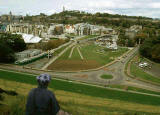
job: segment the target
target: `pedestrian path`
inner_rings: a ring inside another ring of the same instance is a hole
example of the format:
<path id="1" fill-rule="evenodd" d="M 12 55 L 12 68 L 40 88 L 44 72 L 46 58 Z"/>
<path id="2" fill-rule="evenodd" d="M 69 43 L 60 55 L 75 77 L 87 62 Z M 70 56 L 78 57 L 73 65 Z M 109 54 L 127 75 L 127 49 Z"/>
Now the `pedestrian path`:
<path id="1" fill-rule="evenodd" d="M 54 56 L 47 64 L 42 67 L 42 70 L 46 70 L 44 69 L 49 68 L 47 67 L 55 61 L 66 52 L 69 48 L 73 47 L 74 43 L 73 43 L 66 48 L 60 53 L 59 52 L 58 56 Z"/>
<path id="2" fill-rule="evenodd" d="M 79 48 L 79 47 L 78 45 L 77 49 L 80 56 L 83 61 L 84 58 Z"/>
<path id="3" fill-rule="evenodd" d="M 71 58 L 74 50 L 76 46 L 75 46 L 73 47 L 72 48 L 70 54 L 68 58 Z"/>

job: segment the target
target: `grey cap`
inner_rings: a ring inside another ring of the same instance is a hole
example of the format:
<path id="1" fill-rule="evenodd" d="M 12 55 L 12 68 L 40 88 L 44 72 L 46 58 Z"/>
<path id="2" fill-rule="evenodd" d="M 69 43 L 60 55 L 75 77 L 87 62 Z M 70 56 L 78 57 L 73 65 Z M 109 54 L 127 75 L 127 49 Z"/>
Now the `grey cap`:
<path id="1" fill-rule="evenodd" d="M 41 75 L 36 77 L 37 81 L 44 82 L 50 82 L 51 80 L 51 76 L 48 74 L 41 74 Z"/>

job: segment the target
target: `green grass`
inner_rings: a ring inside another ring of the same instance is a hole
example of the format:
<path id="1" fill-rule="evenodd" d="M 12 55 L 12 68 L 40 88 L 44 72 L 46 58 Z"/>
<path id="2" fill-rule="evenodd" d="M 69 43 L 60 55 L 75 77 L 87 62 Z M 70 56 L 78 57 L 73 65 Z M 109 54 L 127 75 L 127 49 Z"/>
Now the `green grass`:
<path id="1" fill-rule="evenodd" d="M 149 81 L 156 83 L 160 84 L 158 83 L 160 83 L 160 79 L 157 78 L 145 72 L 134 64 L 132 63 L 130 68 L 131 74 L 135 76 L 136 77 Z"/>
<path id="2" fill-rule="evenodd" d="M 79 39 L 82 40 L 92 38 L 99 36 L 97 35 L 89 35 L 85 36 Z"/>
<path id="3" fill-rule="evenodd" d="M 111 75 L 104 74 L 100 76 L 102 79 L 112 79 L 114 77 Z"/>
<path id="4" fill-rule="evenodd" d="M 112 57 L 115 58 L 120 56 L 124 53 L 128 51 L 128 49 L 126 48 L 119 48 L 116 52 L 112 52 L 112 50 L 106 51 L 102 54 L 97 53 L 96 51 L 98 50 L 105 49 L 101 47 L 93 44 L 89 44 L 91 45 L 87 45 L 81 48 L 81 51 L 85 59 L 90 60 L 96 60 L 99 64 L 104 65 L 114 60 L 110 58 Z"/>
<path id="5" fill-rule="evenodd" d="M 74 48 L 71 58 L 69 59 L 72 60 L 81 60 L 81 58 L 77 49 L 77 47 Z"/>
<path id="6" fill-rule="evenodd" d="M 126 88 L 130 91 L 142 92 L 143 93 L 153 94 L 160 95 L 160 92 L 156 92 L 148 90 L 135 87 L 123 85 L 109 85 L 109 87 L 113 88 L 124 89 L 125 91 Z"/>
<path id="7" fill-rule="evenodd" d="M 97 50 L 101 50 L 105 48 L 96 45 L 92 43 L 92 44 L 81 46 L 80 50 L 85 60 L 94 60 L 100 64 L 101 66 L 111 62 L 112 61 L 114 60 L 110 58 L 113 57 L 111 58 L 115 58 L 121 56 L 122 54 L 128 51 L 128 49 L 126 48 L 120 48 L 114 52 L 111 51 L 113 50 L 107 50 L 103 53 L 101 54 L 96 52 Z M 72 48 L 71 48 L 64 53 L 58 60 L 81 60 L 81 58 L 78 52 L 76 46 L 72 54 L 72 57 L 70 58 L 68 58 L 70 54 Z"/>
<path id="8" fill-rule="evenodd" d="M 98 105 L 94 106 L 93 105 L 91 106 L 92 105 L 77 104 L 77 103 L 73 101 L 74 102 L 67 103 L 68 107 L 67 105 L 68 108 L 72 108 L 72 110 L 75 110 L 70 112 L 71 113 L 74 115 L 75 115 L 80 112 L 78 111 L 81 109 L 82 109 L 81 114 L 84 115 L 99 115 L 103 114 L 108 115 L 159 115 L 159 113 L 151 113 L 140 111 L 136 111 L 123 109 L 111 107 L 106 107 L 105 105 L 99 106 Z M 88 111 L 87 113 L 83 112 L 83 108 L 84 110 L 87 109 Z M 105 112 L 105 113 L 102 112 L 106 111 Z M 71 105 L 73 106 L 70 106 Z"/>
<path id="9" fill-rule="evenodd" d="M 70 48 L 59 58 L 57 59 L 60 60 L 81 60 L 81 58 L 77 49 L 77 47 L 75 47 L 72 53 L 72 55 L 70 59 L 69 56 L 72 49 L 74 46 Z M 82 53 L 82 55 L 83 55 L 83 54 Z"/>
<path id="10" fill-rule="evenodd" d="M 56 38 L 52 37 L 54 38 L 50 38 L 50 40 L 56 40 L 60 38 Z"/>
<path id="11" fill-rule="evenodd" d="M 112 99 L 120 100 L 135 103 L 137 103 L 151 105 L 155 105 L 160 106 L 160 98 L 158 97 L 148 96 L 140 94 L 136 94 L 132 93 L 119 91 L 111 90 L 103 88 L 81 84 L 63 81 L 57 80 L 52 80 L 49 86 L 49 87 L 54 89 L 67 91 L 71 92 L 78 93 L 95 97 L 98 97 Z M 3 79 L 24 83 L 36 85 L 36 78 L 34 76 L 30 75 L 26 75 L 21 73 L 17 73 L 2 71 L 0 69 L 0 78 Z"/>
<path id="12" fill-rule="evenodd" d="M 56 60 L 65 60 L 70 58 L 68 58 L 70 54 L 72 48 L 70 48 L 61 56 Z"/>
<path id="13" fill-rule="evenodd" d="M 57 55 L 61 52 L 70 45 L 67 45 L 59 49 L 54 52 L 54 55 Z"/>

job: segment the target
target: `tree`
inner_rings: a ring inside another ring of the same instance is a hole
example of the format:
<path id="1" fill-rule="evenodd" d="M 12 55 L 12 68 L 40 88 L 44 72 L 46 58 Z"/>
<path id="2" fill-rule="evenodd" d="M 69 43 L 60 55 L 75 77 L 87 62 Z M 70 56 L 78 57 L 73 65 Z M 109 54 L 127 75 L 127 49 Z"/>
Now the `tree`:
<path id="1" fill-rule="evenodd" d="M 25 50 L 26 49 L 26 45 L 24 41 L 25 40 L 23 40 L 21 35 L 14 34 L 14 36 L 13 34 L 11 40 L 12 38 L 13 42 L 12 45 L 13 43 L 12 47 L 15 52 L 19 52 Z"/>
<path id="2" fill-rule="evenodd" d="M 14 51 L 4 42 L 6 41 L 0 40 L 0 62 L 5 62 L 6 63 L 13 62 L 15 60 L 14 55 Z"/>
<path id="3" fill-rule="evenodd" d="M 2 33 L 0 35 L 0 62 L 11 62 L 15 61 L 14 54 L 16 52 L 22 51 L 26 48 L 26 44 L 25 44 L 24 40 L 23 40 L 21 35 L 14 34 Z"/>
<path id="4" fill-rule="evenodd" d="M 141 55 L 143 55 L 145 57 L 151 58 L 151 54 L 153 43 L 152 45 L 152 41 L 153 40 L 149 39 L 147 40 L 141 45 L 139 50 Z"/>
<path id="5" fill-rule="evenodd" d="M 134 47 L 135 44 L 134 40 L 130 39 L 128 39 L 127 44 L 128 47 Z"/>
<path id="6" fill-rule="evenodd" d="M 160 37 L 156 37 L 158 38 L 154 38 L 146 39 L 142 45 L 141 45 L 139 50 L 141 55 L 145 57 L 153 60 L 156 61 L 160 62 Z"/>
<path id="7" fill-rule="evenodd" d="M 160 62 L 160 44 L 156 44 L 152 49 L 151 55 L 153 60 Z"/>
<path id="8" fill-rule="evenodd" d="M 144 39 L 148 38 L 147 34 L 143 33 L 140 33 L 136 35 L 135 40 L 137 44 L 141 44 L 146 40 Z"/>

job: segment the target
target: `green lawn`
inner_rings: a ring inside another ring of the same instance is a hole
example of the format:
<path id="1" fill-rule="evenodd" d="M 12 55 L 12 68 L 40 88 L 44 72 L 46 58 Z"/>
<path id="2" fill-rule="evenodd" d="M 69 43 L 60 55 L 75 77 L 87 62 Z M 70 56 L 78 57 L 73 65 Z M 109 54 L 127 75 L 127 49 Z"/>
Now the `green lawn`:
<path id="1" fill-rule="evenodd" d="M 120 56 L 127 51 L 129 50 L 126 48 L 120 48 L 114 52 L 112 52 L 112 50 L 105 51 L 105 52 L 101 54 L 96 52 L 98 50 L 105 49 L 101 47 L 94 44 L 90 44 L 90 45 L 83 46 L 81 49 L 81 51 L 85 59 L 90 60 L 96 60 L 99 64 L 104 65 L 114 60 L 110 58 L 113 57 L 111 58 L 115 58 Z"/>
<path id="2" fill-rule="evenodd" d="M 135 87 L 123 85 L 109 85 L 109 87 L 113 88 L 124 89 L 125 91 L 126 88 L 130 91 L 142 92 L 143 93 L 153 94 L 160 95 L 160 92 L 156 92 L 148 90 Z"/>
<path id="3" fill-rule="evenodd" d="M 111 75 L 104 74 L 100 76 L 102 79 L 112 79 L 114 77 Z"/>
<path id="4" fill-rule="evenodd" d="M 71 51 L 74 46 L 70 48 L 59 58 L 57 59 L 60 60 L 81 60 L 81 58 L 78 52 L 77 47 L 74 48 L 71 58 L 69 58 L 69 56 Z"/>
<path id="5" fill-rule="evenodd" d="M 70 45 L 71 44 L 64 46 L 61 48 L 55 51 L 53 55 L 57 55 Z"/>
<path id="6" fill-rule="evenodd" d="M 160 83 L 160 79 L 153 76 L 145 72 L 134 64 L 132 63 L 130 68 L 131 74 L 135 76 L 136 77 L 146 80 L 160 84 L 158 83 Z"/>
<path id="7" fill-rule="evenodd" d="M 120 56 L 129 50 L 126 48 L 120 48 L 117 50 L 113 52 L 112 50 L 107 50 L 103 53 L 98 53 L 97 50 L 101 50 L 104 49 L 104 48 L 94 44 L 95 43 L 92 43 L 88 45 L 82 45 L 80 49 L 80 50 L 85 60 L 93 60 L 97 61 L 100 65 L 104 65 L 114 60 L 111 58 L 115 58 Z M 68 58 L 70 54 L 72 48 L 71 48 L 64 53 L 58 60 L 81 60 L 81 58 L 78 52 L 76 46 L 72 54 L 72 57 L 70 58 Z"/>
<path id="8" fill-rule="evenodd" d="M 77 47 L 75 47 L 72 54 L 71 58 L 68 59 L 70 60 L 81 60 L 81 58 L 77 49 Z"/>
<path id="9" fill-rule="evenodd" d="M 70 58 L 68 58 L 70 54 L 72 48 L 70 48 L 61 56 L 56 60 L 65 60 Z"/>
<path id="10" fill-rule="evenodd" d="M 52 37 L 54 38 L 50 38 L 50 40 L 58 40 L 60 38 L 58 38 Z"/>
<path id="11" fill-rule="evenodd" d="M 111 90 L 103 88 L 101 88 L 93 86 L 86 85 L 75 83 L 63 81 L 57 80 L 52 80 L 49 87 L 54 89 L 61 90 L 78 93 L 95 97 L 98 97 L 112 99 L 120 100 L 135 103 L 137 103 L 151 105 L 155 105 L 160 106 L 160 98 L 158 97 L 148 96 L 140 94 L 136 94 L 132 93 L 119 91 Z M 36 80 L 35 76 L 23 74 L 22 73 L 18 73 L 8 72 L 0 70 L 0 79 L 4 79 L 12 81 L 15 81 L 23 83 L 31 84 L 36 85 Z"/>
<path id="12" fill-rule="evenodd" d="M 92 38 L 99 36 L 97 35 L 89 35 L 85 36 L 79 39 L 82 40 Z"/>

